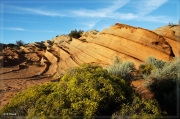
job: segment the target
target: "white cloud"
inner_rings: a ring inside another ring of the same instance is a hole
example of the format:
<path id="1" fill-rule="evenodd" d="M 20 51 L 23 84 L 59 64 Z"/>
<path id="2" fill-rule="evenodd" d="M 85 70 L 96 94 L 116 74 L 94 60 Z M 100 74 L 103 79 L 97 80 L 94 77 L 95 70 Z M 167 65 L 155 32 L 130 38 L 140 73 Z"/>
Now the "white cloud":
<path id="1" fill-rule="evenodd" d="M 136 7 L 136 8 L 139 15 L 143 16 L 148 14 L 155 10 L 167 2 L 169 0 L 141 0 L 137 2 L 133 5 Z"/>
<path id="2" fill-rule="evenodd" d="M 89 17 L 93 18 L 93 17 L 97 18 L 101 18 L 105 17 L 105 13 L 107 13 L 105 11 L 101 11 L 97 10 L 98 11 L 94 10 L 82 9 L 78 10 L 76 10 L 70 11 L 72 15 L 72 16 L 77 17 Z"/>
<path id="3" fill-rule="evenodd" d="M 154 22 L 165 23 L 169 23 L 169 21 L 174 21 L 174 19 L 170 17 L 162 16 L 141 16 L 143 17 L 138 17 L 137 21 L 147 21 Z"/>
<path id="4" fill-rule="evenodd" d="M 81 22 L 76 23 L 79 24 L 80 28 L 78 29 L 88 30 L 93 28 L 101 19 L 88 19 L 90 20 L 85 20 Z M 85 27 L 80 27 L 83 26 Z"/>
<path id="5" fill-rule="evenodd" d="M 106 18 L 110 18 L 118 20 L 129 20 L 144 21 L 156 22 L 163 23 L 168 23 L 170 21 L 174 21 L 172 17 L 164 16 L 154 16 L 148 15 L 142 16 L 137 14 L 129 13 L 120 13 L 116 12 L 111 14 Z"/>
<path id="6" fill-rule="evenodd" d="M 42 9 L 32 8 L 19 7 L 13 6 L 6 6 L 4 7 L 9 9 L 8 10 L 4 12 L 11 13 L 17 13 L 24 14 L 22 13 L 26 14 L 29 13 L 33 14 L 37 14 L 46 16 L 50 16 L 54 17 L 57 16 L 62 17 L 66 15 L 53 11 L 43 10 Z"/>
<path id="7" fill-rule="evenodd" d="M 28 11 L 32 13 L 43 15 L 48 16 L 54 16 L 52 17 L 57 16 L 61 16 L 59 17 L 65 16 L 65 15 L 54 12 L 46 11 L 35 9 L 25 8 L 21 9 L 24 10 Z"/>
<path id="8" fill-rule="evenodd" d="M 18 27 L 5 27 L 0 29 L 6 30 L 10 30 L 21 31 L 25 31 L 25 29 Z"/>
<path id="9" fill-rule="evenodd" d="M 166 16 L 145 16 L 147 15 L 153 11 L 157 9 L 169 0 L 141 0 L 139 1 L 134 4 L 136 9 L 132 9 L 133 11 L 131 12 L 137 11 L 136 15 L 135 13 L 128 12 L 130 13 L 125 13 L 117 12 L 118 8 L 119 9 L 128 3 L 129 3 L 129 0 L 124 0 L 126 1 L 118 0 L 120 1 L 115 1 L 112 6 L 110 6 L 106 8 L 102 8 L 94 10 L 86 9 L 82 9 L 70 11 L 70 13 L 73 15 L 70 15 L 74 17 L 87 18 L 94 19 L 96 20 L 87 21 L 87 20 L 81 23 L 82 24 L 86 26 L 86 27 L 90 29 L 94 27 L 98 22 L 105 18 L 107 18 L 119 20 L 128 20 L 145 21 L 149 21 L 156 22 L 167 23 L 168 20 L 169 22 L 171 18 L 170 18 Z M 162 18 L 163 20 L 163 21 L 161 20 Z"/>
<path id="10" fill-rule="evenodd" d="M 128 3 L 131 0 L 117 0 L 119 1 L 115 1 L 112 3 L 114 4 L 106 8 L 102 8 L 94 10 L 84 9 L 75 10 L 71 10 L 67 11 L 72 15 L 70 16 L 76 17 L 91 18 L 91 21 L 88 20 L 88 23 L 87 21 L 79 23 L 85 25 L 86 27 L 86 29 L 90 29 L 94 27 L 98 22 L 105 18 L 114 18 L 115 16 L 115 18 L 118 16 L 113 15 L 113 13 Z"/>
<path id="11" fill-rule="evenodd" d="M 108 17 L 108 14 L 112 13 L 119 9 L 125 5 L 130 1 L 128 0 L 117 0 L 119 1 L 115 1 L 112 6 L 110 6 L 106 8 L 97 9 L 93 10 L 85 9 L 73 10 L 69 10 L 70 13 L 74 15 L 71 16 L 80 17 L 85 17 L 100 18 L 104 18 Z"/>
<path id="12" fill-rule="evenodd" d="M 5 6 L 11 10 L 6 12 L 18 12 L 26 14 L 34 14 L 47 16 L 56 17 L 61 17 L 78 18 L 78 20 L 77 24 L 82 25 L 79 27 L 85 27 L 86 30 L 91 29 L 96 26 L 97 23 L 106 18 L 108 19 L 121 20 L 127 20 L 146 21 L 159 22 L 163 23 L 167 23 L 168 21 L 172 21 L 172 18 L 171 18 L 167 16 L 151 16 L 147 14 L 149 14 L 153 11 L 157 9 L 168 1 L 169 0 L 139 0 L 135 2 L 130 0 L 115 0 L 109 3 L 113 4 L 106 8 L 92 9 L 85 9 L 85 8 L 69 10 L 53 11 L 45 10 L 41 8 L 30 8 L 11 6 Z M 133 5 L 135 6 L 131 8 L 133 9 L 127 10 L 130 12 L 128 13 L 124 13 L 120 11 L 123 6 L 128 5 Z M 36 32 L 57 32 L 55 31 L 33 31 Z M 23 29 L 18 29 L 21 30 L 25 30 Z"/>
<path id="13" fill-rule="evenodd" d="M 47 30 L 27 30 L 30 32 L 56 32 L 58 31 Z M 58 33 L 59 33 L 60 32 L 58 32 Z"/>
<path id="14" fill-rule="evenodd" d="M 3 21 L 7 22 L 5 21 L 10 22 L 20 22 L 23 23 L 21 22 L 26 23 L 39 23 L 35 21 L 26 21 L 20 20 L 8 19 L 0 19 L 2 21 Z"/>
<path id="15" fill-rule="evenodd" d="M 0 29 L 5 30 L 9 30 L 18 31 L 22 31 L 35 32 L 47 32 L 45 33 L 50 32 L 55 32 L 60 33 L 58 31 L 48 30 L 27 30 L 23 28 L 17 27 L 2 27 L 4 28 L 0 28 Z"/>
<path id="16" fill-rule="evenodd" d="M 117 19 L 126 20 L 130 20 L 138 18 L 139 16 L 132 13 L 123 13 L 115 12 L 113 13 L 108 15 L 107 18 Z"/>
<path id="17" fill-rule="evenodd" d="M 132 10 L 137 12 L 136 14 L 134 13 L 128 12 L 130 13 L 125 13 L 117 12 L 117 10 L 121 8 L 127 4 L 131 1 L 130 5 L 133 2 L 130 0 L 115 0 L 112 2 L 112 5 L 106 8 L 93 9 L 82 9 L 66 10 L 57 12 L 57 11 L 42 10 L 42 8 L 30 8 L 11 6 L 5 6 L 6 8 L 10 8 L 11 10 L 11 12 L 15 12 L 26 13 L 37 14 L 46 16 L 50 16 L 55 17 L 55 16 L 66 17 L 84 18 L 91 18 L 91 21 L 87 21 L 89 22 L 86 24 L 87 20 L 81 24 L 88 26 L 86 27 L 91 28 L 92 28 L 100 21 L 105 18 L 117 19 L 122 20 L 134 20 L 140 18 L 142 19 L 140 20 L 145 20 L 147 21 L 144 17 L 150 13 L 155 10 L 168 1 L 169 0 L 141 0 L 134 2 L 134 7 Z M 159 17 L 157 16 L 150 16 L 152 17 L 148 20 L 151 21 L 158 21 L 154 19 Z M 9 12 L 8 10 L 7 12 Z"/>
<path id="18" fill-rule="evenodd" d="M 91 18 L 97 19 L 99 20 L 85 21 L 83 24 L 87 26 L 88 28 L 92 28 L 100 21 L 105 18 L 108 18 L 118 20 L 128 20 L 145 21 L 158 22 L 163 23 L 167 23 L 173 19 L 168 16 L 149 16 L 150 13 L 157 9 L 168 1 L 169 0 L 141 0 L 137 2 L 134 4 L 136 9 L 131 9 L 133 10 L 132 12 L 136 11 L 138 13 L 134 13 L 128 12 L 130 13 L 124 13 L 118 12 L 116 11 L 125 5 L 130 1 L 128 0 L 123 2 L 123 1 L 120 0 L 115 2 L 114 3 L 113 5 L 106 8 L 99 9 L 93 10 L 84 9 L 76 10 L 72 11 L 73 15 L 71 16 Z"/>

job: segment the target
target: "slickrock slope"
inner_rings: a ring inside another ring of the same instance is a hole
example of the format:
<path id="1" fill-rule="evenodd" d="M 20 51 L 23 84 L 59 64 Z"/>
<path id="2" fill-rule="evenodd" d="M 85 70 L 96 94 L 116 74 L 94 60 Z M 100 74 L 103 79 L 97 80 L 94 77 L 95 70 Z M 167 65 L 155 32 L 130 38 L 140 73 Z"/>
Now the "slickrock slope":
<path id="1" fill-rule="evenodd" d="M 68 36 L 58 36 L 54 38 L 50 41 L 38 42 L 32 44 L 28 44 L 21 47 L 14 47 L 7 46 L 2 51 L 0 58 L 1 62 L 0 75 L 0 108 L 5 104 L 6 104 L 9 98 L 16 93 L 36 84 L 39 85 L 45 82 L 52 81 L 57 78 L 57 74 L 63 73 L 66 70 L 72 67 L 76 67 L 84 63 L 96 63 L 102 66 L 106 67 L 113 63 L 114 57 L 117 56 L 123 61 L 127 60 L 135 62 L 137 68 L 141 62 L 145 61 L 147 57 L 152 56 L 162 60 L 171 60 L 175 56 L 179 56 L 180 50 L 178 47 L 180 45 L 178 40 L 174 40 L 174 37 L 168 37 L 163 34 L 158 35 L 158 34 L 152 31 L 123 24 L 118 24 L 118 23 L 113 26 L 100 32 L 96 31 L 96 30 L 83 33 L 79 39 L 71 38 Z"/>
<path id="2" fill-rule="evenodd" d="M 169 26 L 164 26 L 156 29 L 154 30 L 153 31 L 160 35 L 174 37 L 172 36 L 179 38 L 180 38 L 180 25 L 172 25 L 174 26 L 167 25 Z"/>
<path id="3" fill-rule="evenodd" d="M 151 31 L 145 29 L 139 28 L 134 27 L 122 24 L 117 24 L 114 26 L 112 26 L 108 29 L 106 29 L 99 33 L 95 35 L 86 35 L 88 34 L 83 35 L 81 39 L 87 39 L 85 40 L 89 43 L 97 44 L 104 47 L 108 48 L 124 55 L 128 58 L 124 58 L 126 59 L 130 58 L 129 57 L 133 58 L 136 61 L 145 61 L 145 59 L 149 56 L 153 56 L 159 59 L 166 60 L 170 60 L 174 55 L 174 54 L 170 45 L 165 39 L 164 37 L 157 34 Z M 121 54 L 120 57 L 122 57 Z"/>
<path id="4" fill-rule="evenodd" d="M 175 55 L 176 56 L 180 56 L 180 25 L 176 25 L 172 26 L 164 26 L 156 29 L 153 31 L 160 35 L 162 35 L 165 39 L 170 45 L 171 46 L 173 51 Z"/>

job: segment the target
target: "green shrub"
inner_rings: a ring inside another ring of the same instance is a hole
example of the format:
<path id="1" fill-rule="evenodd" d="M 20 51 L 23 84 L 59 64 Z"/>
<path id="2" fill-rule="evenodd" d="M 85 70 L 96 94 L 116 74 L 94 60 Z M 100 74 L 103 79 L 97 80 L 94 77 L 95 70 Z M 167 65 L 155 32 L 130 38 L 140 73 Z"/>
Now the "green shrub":
<path id="1" fill-rule="evenodd" d="M 158 60 L 157 60 L 153 63 L 150 64 L 154 66 L 155 66 L 154 70 L 152 70 L 151 77 L 157 80 L 167 79 L 180 80 L 178 76 L 180 73 L 180 58 L 174 58 L 174 61 L 170 62 L 166 62 Z"/>
<path id="2" fill-rule="evenodd" d="M 79 68 L 72 69 L 67 72 L 61 79 L 60 83 L 54 82 L 48 83 L 43 85 L 30 88 L 23 92 L 18 94 L 1 110 L 1 114 L 5 112 L 13 112 L 20 116 L 24 116 L 28 115 L 28 117 L 37 116 L 47 116 L 51 117 L 56 116 L 90 116 L 107 115 L 111 115 L 115 110 L 119 109 L 120 105 L 125 102 L 131 94 L 131 89 L 126 85 L 125 81 L 115 76 L 108 74 L 107 70 L 106 70 L 99 66 L 93 65 L 84 65 Z"/>
<path id="3" fill-rule="evenodd" d="M 161 106 L 162 110 L 166 111 L 168 114 L 169 115 L 175 115 L 173 116 L 177 115 L 177 85 L 175 80 L 171 79 L 164 79 L 162 80 L 156 80 L 150 85 L 150 89 L 154 94 L 154 96 Z"/>
<path id="4" fill-rule="evenodd" d="M 153 57 L 149 57 L 146 59 L 146 63 L 151 65 L 155 67 L 156 68 L 162 68 L 168 63 L 165 61 L 159 60 Z"/>
<path id="5" fill-rule="evenodd" d="M 68 35 L 71 37 L 76 38 L 80 38 L 82 33 L 83 33 L 83 30 L 79 30 L 78 32 L 75 28 L 75 30 L 72 30 Z"/>
<path id="6" fill-rule="evenodd" d="M 131 118 L 145 118 L 143 119 L 150 118 L 156 118 L 156 117 L 161 115 L 161 114 L 166 112 L 161 112 L 161 110 L 157 101 L 152 99 L 147 99 L 141 98 L 138 96 L 134 94 L 132 98 L 133 99 L 132 102 L 127 103 L 122 105 L 121 110 L 117 112 L 112 115 L 112 118 L 114 119 L 120 117 L 122 118 L 123 115 L 123 117 L 125 116 L 129 116 Z"/>
<path id="7" fill-rule="evenodd" d="M 177 81 L 180 81 L 180 58 L 174 58 L 174 60 L 170 62 L 161 61 L 151 57 L 152 58 L 148 58 L 146 62 L 147 64 L 153 66 L 153 67 L 149 76 L 151 78 L 154 80 L 153 83 L 152 83 L 148 86 L 150 89 L 154 94 L 156 99 L 159 103 L 161 106 L 162 110 L 165 110 L 168 114 L 169 115 L 176 115 L 177 113 L 177 89 L 179 86 L 177 87 Z"/>
<path id="8" fill-rule="evenodd" d="M 2 43 L 0 43 L 0 52 L 2 52 L 2 51 L 6 46 L 7 48 L 7 45 Z"/>
<path id="9" fill-rule="evenodd" d="M 114 64 L 121 64 L 122 63 L 118 57 L 119 56 L 115 56 L 114 60 Z"/>
<path id="10" fill-rule="evenodd" d="M 122 62 L 117 58 L 119 57 L 115 57 L 115 59 L 113 65 L 112 65 L 107 69 L 109 73 L 124 79 L 127 81 L 131 81 L 129 80 L 132 79 L 131 72 L 134 68 L 134 63 L 133 62 L 125 61 L 127 62 Z"/>
<path id="11" fill-rule="evenodd" d="M 16 44 L 10 43 L 5 46 L 9 47 L 16 47 Z"/>
<path id="12" fill-rule="evenodd" d="M 23 46 L 24 44 L 25 43 L 21 40 L 17 40 L 19 41 L 16 41 L 16 45 L 19 46 Z"/>
<path id="13" fill-rule="evenodd" d="M 176 79 L 180 80 L 180 78 L 179 79 L 178 75 L 180 76 L 180 58 L 174 58 L 174 61 L 169 62 L 160 60 L 155 59 L 157 58 L 149 57 L 143 65 L 142 63 L 139 67 L 139 71 L 143 74 L 149 76 L 149 77 L 154 79 L 156 80 L 169 79 L 178 80 Z"/>
<path id="14" fill-rule="evenodd" d="M 139 71 L 142 75 L 144 79 L 145 78 L 151 74 L 151 72 L 154 68 L 154 66 L 150 64 L 144 63 L 145 64 L 140 64 L 139 67 Z"/>

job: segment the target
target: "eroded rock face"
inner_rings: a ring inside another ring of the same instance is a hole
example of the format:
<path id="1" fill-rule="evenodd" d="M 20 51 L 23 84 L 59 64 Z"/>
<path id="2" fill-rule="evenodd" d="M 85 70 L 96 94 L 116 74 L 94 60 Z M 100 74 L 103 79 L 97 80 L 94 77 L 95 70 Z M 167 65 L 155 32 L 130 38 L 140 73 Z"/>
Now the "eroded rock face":
<path id="1" fill-rule="evenodd" d="M 61 36 L 57 36 L 57 37 L 52 39 L 53 42 L 56 43 L 61 43 L 66 41 L 70 41 L 72 39 L 67 35 L 63 35 Z"/>
<path id="2" fill-rule="evenodd" d="M 112 26 L 108 29 L 105 29 L 101 32 L 100 33 L 90 37 L 87 37 L 86 40 L 88 42 L 94 43 L 114 50 L 125 55 L 132 57 L 141 61 L 145 61 L 146 58 L 150 56 L 153 56 L 160 59 L 165 60 L 169 60 L 173 55 L 171 47 L 168 42 L 167 43 L 163 36 L 161 36 L 151 31 L 145 29 L 133 27 L 128 25 L 120 24 L 117 23 L 116 25 Z"/>
<path id="3" fill-rule="evenodd" d="M 165 26 L 158 28 L 154 30 L 153 31 L 160 35 L 164 36 L 168 36 L 173 37 L 177 40 L 178 38 L 180 41 L 180 25 L 175 25 L 173 26 Z"/>
<path id="4" fill-rule="evenodd" d="M 175 56 L 179 57 L 180 55 L 180 25 L 176 25 L 172 26 L 165 26 L 158 28 L 154 30 L 153 31 L 158 34 L 163 36 L 166 41 L 167 42 L 168 42 L 171 47 L 173 52 Z"/>
<path id="5" fill-rule="evenodd" d="M 146 60 L 147 57 L 152 56 L 158 59 L 167 61 L 176 56 L 180 56 L 180 42 L 172 38 L 167 36 L 177 35 L 176 30 L 174 34 L 174 32 L 169 32 L 166 34 L 155 33 L 155 31 L 152 31 L 127 25 L 118 23 L 100 32 L 95 30 L 83 33 L 79 39 L 71 38 L 67 35 L 59 36 L 47 41 L 43 42 L 36 42 L 32 44 L 26 45 L 20 48 L 14 46 L 10 47 L 6 47 L 2 52 L 3 53 L 0 57 L 0 63 L 1 68 L 0 72 L 2 77 L 1 81 L 5 83 L 1 86 L 3 90 L 10 86 L 12 87 L 8 92 L 4 90 L 3 91 L 0 102 L 0 107 L 8 102 L 3 100 L 9 99 L 8 95 L 14 94 L 36 84 L 40 85 L 44 82 L 51 81 L 54 75 L 62 73 L 68 69 L 72 67 L 76 67 L 84 63 L 95 63 L 100 65 L 106 67 L 113 63 L 114 57 L 118 56 L 121 61 L 126 61 L 128 60 L 134 62 L 138 69 L 139 64 Z"/>
<path id="6" fill-rule="evenodd" d="M 27 51 L 22 53 L 14 52 L 11 50 L 5 53 L 9 62 L 15 55 L 13 53 L 16 53 L 18 57 L 22 57 L 25 59 L 20 63 L 26 64 L 30 63 L 31 64 L 37 64 L 35 65 L 42 64 L 41 58 L 43 60 L 43 66 L 45 66 L 43 74 L 53 75 L 56 73 L 60 73 L 71 67 L 78 66 L 83 63 L 97 63 L 103 66 L 107 66 L 112 64 L 114 57 L 117 56 L 123 61 L 128 60 L 132 61 L 138 66 L 142 62 L 146 60 L 150 56 L 156 57 L 161 60 L 169 60 L 175 56 L 179 56 L 180 50 L 174 45 L 180 43 L 166 36 L 169 35 L 175 35 L 175 32 L 171 31 L 164 35 L 159 35 L 152 31 L 145 29 L 117 23 L 109 28 L 104 29 L 103 31 L 99 32 L 95 30 L 84 32 L 79 39 L 72 38 L 66 35 L 58 36 L 50 40 L 43 42 L 37 42 L 33 45 L 24 46 L 20 48 Z M 10 52 L 12 54 L 6 54 Z"/>
<path id="7" fill-rule="evenodd" d="M 171 30 L 167 30 L 165 36 L 168 37 L 174 37 L 175 35 L 175 31 Z"/>

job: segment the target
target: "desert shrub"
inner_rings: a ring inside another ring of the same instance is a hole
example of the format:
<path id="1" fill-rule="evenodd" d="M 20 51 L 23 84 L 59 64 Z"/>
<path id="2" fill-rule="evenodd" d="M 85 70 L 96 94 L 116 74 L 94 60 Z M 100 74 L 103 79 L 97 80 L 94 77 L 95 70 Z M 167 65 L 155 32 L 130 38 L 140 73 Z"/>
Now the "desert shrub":
<path id="1" fill-rule="evenodd" d="M 169 24 L 170 28 L 175 27 L 173 26 L 178 26 L 178 24 L 170 23 Z"/>
<path id="2" fill-rule="evenodd" d="M 125 61 L 127 62 L 122 62 L 117 58 L 119 57 L 115 57 L 114 62 L 111 66 L 107 69 L 109 73 L 124 79 L 127 81 L 130 81 L 131 77 L 132 79 L 131 72 L 134 68 L 134 63 L 133 62 Z"/>
<path id="3" fill-rule="evenodd" d="M 146 63 L 151 65 L 155 67 L 156 68 L 162 68 L 168 63 L 165 61 L 159 60 L 153 57 L 149 57 L 146 59 Z"/>
<path id="4" fill-rule="evenodd" d="M 159 67 L 155 65 L 154 64 L 155 68 L 152 72 L 151 75 L 154 79 L 159 80 L 166 79 L 170 79 L 177 80 L 177 79 L 179 80 L 178 76 L 180 73 L 180 58 L 174 58 L 174 61 L 170 62 L 167 62 L 163 63 L 162 67 Z M 161 62 L 159 61 L 157 60 L 157 62 Z"/>
<path id="5" fill-rule="evenodd" d="M 156 99 L 159 103 L 160 104 L 162 109 L 166 111 L 168 114 L 169 115 L 176 115 L 177 113 L 177 89 L 179 86 L 177 87 L 177 81 L 179 81 L 180 79 L 180 58 L 174 58 L 174 61 L 168 62 L 163 61 L 155 59 L 156 58 L 148 58 L 147 62 L 145 63 L 148 63 L 154 67 L 151 72 L 149 76 L 151 78 L 154 80 L 153 83 L 152 83 L 148 86 L 150 89 L 154 94 Z"/>
<path id="6" fill-rule="evenodd" d="M 83 30 L 79 30 L 78 32 L 75 28 L 75 30 L 72 30 L 68 35 L 71 37 L 76 38 L 80 38 L 82 33 L 83 33 Z"/>
<path id="7" fill-rule="evenodd" d="M 162 110 L 165 110 L 168 114 L 169 115 L 175 115 L 173 116 L 177 115 L 177 85 L 175 80 L 171 79 L 164 79 L 162 80 L 155 80 L 150 86 L 151 91 L 154 93 L 154 96 L 161 106 Z"/>
<path id="8" fill-rule="evenodd" d="M 140 64 L 139 66 L 139 70 L 142 74 L 149 75 L 150 75 L 152 70 L 153 70 L 154 67 L 150 64 Z"/>
<path id="9" fill-rule="evenodd" d="M 16 44 L 10 43 L 6 45 L 8 46 L 6 47 L 16 47 Z"/>
<path id="10" fill-rule="evenodd" d="M 19 48 L 16 44 L 10 43 L 5 46 L 8 47 L 14 52 L 16 52 L 20 49 Z M 5 47 L 4 46 L 4 48 L 5 48 Z"/>
<path id="11" fill-rule="evenodd" d="M 161 110 L 157 101 L 153 99 L 147 99 L 141 98 L 138 96 L 134 94 L 132 97 L 133 100 L 130 102 L 122 105 L 122 108 L 117 112 L 112 115 L 112 117 L 113 119 L 117 119 L 119 117 L 124 118 L 121 116 L 129 116 L 129 118 L 145 118 L 143 119 L 150 118 L 157 118 L 157 116 L 159 116 L 164 113 L 165 115 L 165 112 L 161 112 Z"/>
<path id="12" fill-rule="evenodd" d="M 16 45 L 19 46 L 23 46 L 24 44 L 25 43 L 21 40 L 17 40 L 19 41 L 16 41 Z"/>
<path id="13" fill-rule="evenodd" d="M 117 64 L 122 63 L 118 57 L 119 56 L 115 56 L 114 59 L 114 64 Z"/>
<path id="14" fill-rule="evenodd" d="M 154 66 L 150 64 L 146 63 L 142 64 L 140 64 L 139 67 L 139 72 L 143 77 L 145 80 L 151 73 L 151 72 L 154 68 Z"/>
<path id="15" fill-rule="evenodd" d="M 4 44 L 0 42 L 0 47 L 1 47 L 5 48 L 7 44 Z"/>
<path id="16" fill-rule="evenodd" d="M 108 74 L 107 70 L 106 70 L 99 66 L 95 65 L 84 65 L 79 68 L 75 68 L 68 71 L 61 79 L 59 83 L 55 82 L 47 83 L 43 85 L 30 88 L 23 92 L 18 94 L 1 110 L 1 114 L 5 112 L 13 112 L 20 116 L 24 116 L 28 115 L 29 118 L 33 116 L 51 116 L 49 117 L 58 116 L 80 116 L 111 115 L 117 109 L 119 109 L 120 105 L 124 103 L 128 98 L 131 94 L 131 89 L 126 85 L 125 81 L 115 76 Z"/>
<path id="17" fill-rule="evenodd" d="M 180 58 L 174 58 L 174 61 L 171 61 L 171 62 L 159 60 L 155 58 L 151 57 L 150 57 L 148 58 L 147 58 L 146 62 L 140 65 L 139 67 L 139 71 L 143 74 L 149 76 L 149 77 L 154 79 L 157 80 L 168 79 L 172 79 L 176 80 L 179 79 L 178 76 L 180 73 Z"/>

